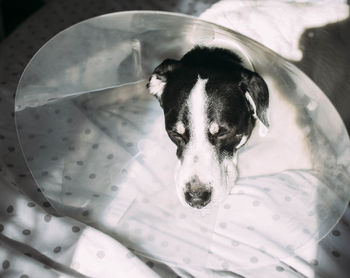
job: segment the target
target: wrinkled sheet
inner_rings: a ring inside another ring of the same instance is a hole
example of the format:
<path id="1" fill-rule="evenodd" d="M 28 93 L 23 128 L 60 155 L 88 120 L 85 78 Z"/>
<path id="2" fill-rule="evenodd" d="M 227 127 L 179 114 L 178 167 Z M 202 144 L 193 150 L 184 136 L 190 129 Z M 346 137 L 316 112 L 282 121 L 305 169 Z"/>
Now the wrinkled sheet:
<path id="1" fill-rule="evenodd" d="M 348 271 L 346 262 L 349 258 L 346 248 L 349 237 L 348 224 L 349 218 L 346 214 L 329 235 L 318 244 L 315 242 L 290 257 L 291 246 L 278 247 L 274 254 L 281 256 L 271 256 L 270 247 L 258 246 L 260 238 L 255 246 L 249 246 L 244 243 L 246 237 L 254 233 L 254 226 L 239 227 L 240 239 L 224 236 L 233 232 L 237 233 L 237 227 L 230 221 L 217 223 L 216 236 L 223 245 L 219 248 L 213 246 L 206 258 L 209 263 L 205 268 L 192 266 L 191 256 L 179 256 L 176 264 L 167 262 L 161 252 L 172 247 L 176 256 L 182 252 L 175 247 L 185 243 L 183 238 L 176 238 L 176 234 L 168 231 L 149 232 L 140 219 L 151 218 L 168 215 L 170 211 L 155 208 L 153 214 L 137 215 L 137 218 L 123 225 L 122 234 L 106 234 L 98 227 L 89 222 L 89 211 L 84 210 L 84 195 L 75 207 L 68 208 L 75 215 L 81 215 L 74 220 L 67 217 L 56 217 L 57 213 L 51 206 L 49 200 L 39 193 L 19 157 L 20 153 L 13 127 L 9 126 L 9 120 L 2 119 L 1 135 L 3 186 L 1 197 L 1 222 L 0 227 L 1 235 L 2 277 L 27 277 L 36 277 L 40 275 L 45 277 L 114 277 L 121 275 L 128 277 L 176 277 L 180 274 L 184 277 L 255 277 L 319 277 L 346 277 Z M 293 191 L 288 195 L 279 195 L 273 184 L 269 182 L 269 187 L 263 187 L 259 196 L 254 195 L 259 191 L 253 190 L 261 184 L 252 182 L 245 184 L 243 179 L 236 189 L 237 197 L 242 196 L 245 190 L 252 188 L 254 194 L 245 196 L 249 205 L 257 209 L 266 209 L 267 198 L 281 199 L 280 203 L 293 201 Z M 127 237 L 134 234 L 140 235 L 140 244 L 148 241 L 150 248 L 159 245 L 158 249 L 149 249 L 146 253 L 155 253 L 154 257 L 150 259 L 137 252 L 131 247 L 127 248 L 118 242 L 122 239 L 127 243 Z M 13 80 L 2 82 L 1 110 L 10 117 L 11 113 L 11 92 L 16 84 L 14 75 Z M 256 215 L 242 214 L 238 209 L 242 210 L 232 198 L 222 208 L 223 219 L 231 219 L 232 215 L 236 217 L 251 217 L 252 221 L 257 220 Z M 108 152 L 108 145 L 113 142 L 86 139 L 87 146 L 81 150 L 84 154 L 88 147 L 91 151 L 101 150 L 100 155 L 110 160 L 115 156 Z M 105 212 L 106 222 L 110 221 L 107 216 L 112 215 L 112 219 L 120 219 L 130 203 L 126 194 L 124 204 L 112 204 L 109 211 Z M 283 173 L 279 178 L 285 181 L 287 185 L 293 185 L 293 179 L 300 178 L 312 184 L 313 178 L 310 173 Z M 198 237 L 199 255 L 203 254 L 201 246 L 205 245 L 208 239 L 205 235 L 206 227 L 199 231 L 189 231 Z M 270 208 L 274 213 L 268 226 L 263 223 L 262 227 L 273 229 L 274 223 L 280 221 L 280 214 L 286 213 L 278 207 Z M 45 153 L 46 146 L 33 138 L 33 154 L 31 158 L 35 164 L 36 152 Z M 88 138 L 92 135 L 96 136 L 96 122 L 83 128 L 83 134 Z M 64 134 L 54 130 L 47 130 L 52 136 L 52 140 L 65 138 Z M 76 166 L 91 167 L 85 159 L 72 159 Z M 138 213 L 149 205 L 149 200 L 141 199 L 138 205 Z M 53 111 L 54 114 L 65 113 L 66 105 Z M 102 191 L 100 195 L 92 190 L 93 198 L 105 198 Z M 65 198 L 69 201 L 74 192 L 66 191 Z M 186 224 L 186 219 L 182 213 L 177 216 Z M 94 180 L 97 173 L 91 172 L 89 178 Z M 112 192 L 117 191 L 117 186 L 108 188 Z M 289 237 L 281 231 L 281 239 Z M 158 196 L 156 200 L 161 204 L 162 196 Z M 48 177 L 47 173 L 43 170 L 42 177 Z M 305 230 L 303 234 L 307 235 L 311 231 Z M 17 191 L 18 187 L 26 197 Z M 209 219 L 210 225 L 216 221 Z M 303 195 L 298 201 L 303 202 Z M 68 181 L 72 176 L 66 175 Z M 68 114 L 64 120 L 69 120 Z M 56 159 L 53 153 L 52 160 Z M 230 13 L 226 7 L 225 12 Z"/>

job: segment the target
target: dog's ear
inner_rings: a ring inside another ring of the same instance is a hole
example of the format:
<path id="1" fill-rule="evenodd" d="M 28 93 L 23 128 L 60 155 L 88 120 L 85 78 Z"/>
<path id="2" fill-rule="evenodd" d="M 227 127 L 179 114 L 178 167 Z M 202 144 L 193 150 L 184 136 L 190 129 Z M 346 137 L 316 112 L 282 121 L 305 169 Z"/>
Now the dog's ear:
<path id="1" fill-rule="evenodd" d="M 268 114 L 269 100 L 269 93 L 267 85 L 263 79 L 256 73 L 252 72 L 248 79 L 246 79 L 246 91 L 245 96 L 251 107 L 253 111 L 253 115 L 257 120 L 259 124 L 259 135 L 264 136 L 267 134 L 269 125 L 267 114 Z"/>
<path id="2" fill-rule="evenodd" d="M 150 94 L 154 96 L 160 101 L 162 93 L 163 93 L 167 80 L 167 75 L 178 67 L 179 63 L 180 62 L 175 60 L 169 59 L 165 59 L 161 64 L 156 67 L 151 76 L 148 85 L 147 83 L 147 87 L 149 90 Z"/>

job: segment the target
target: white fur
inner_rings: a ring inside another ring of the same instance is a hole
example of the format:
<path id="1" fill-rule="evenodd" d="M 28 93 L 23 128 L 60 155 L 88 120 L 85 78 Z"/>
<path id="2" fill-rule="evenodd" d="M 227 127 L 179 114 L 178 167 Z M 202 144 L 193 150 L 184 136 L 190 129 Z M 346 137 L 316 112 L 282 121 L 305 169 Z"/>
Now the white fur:
<path id="1" fill-rule="evenodd" d="M 176 125 L 176 132 L 177 132 L 182 135 L 183 134 L 185 133 L 185 127 L 183 123 L 181 122 L 177 122 Z"/>
<path id="2" fill-rule="evenodd" d="M 217 134 L 219 130 L 219 127 L 217 123 L 215 122 L 214 122 L 210 124 L 209 131 L 212 135 Z"/>
<path id="3" fill-rule="evenodd" d="M 249 92 L 247 91 L 245 94 L 245 96 L 248 101 L 253 108 L 254 113 L 253 116 L 257 121 L 259 125 L 259 133 L 262 137 L 266 136 L 268 132 L 268 128 L 264 125 L 257 115 L 256 110 L 256 105 Z"/>
<path id="4" fill-rule="evenodd" d="M 236 149 L 238 149 L 247 142 L 248 138 L 248 137 L 244 135 L 241 140 L 240 142 L 236 147 Z"/>
<path id="5" fill-rule="evenodd" d="M 158 79 L 156 75 L 152 75 L 152 76 L 149 83 L 149 90 L 150 94 L 151 94 L 159 98 L 160 98 L 164 90 L 166 82 L 162 81 L 163 80 Z"/>
<path id="6" fill-rule="evenodd" d="M 191 136 L 188 145 L 183 154 L 184 157 L 179 167 L 177 174 L 177 192 L 182 203 L 188 206 L 184 199 L 184 191 L 186 183 L 190 181 L 195 176 L 197 176 L 201 182 L 206 184 L 212 187 L 212 198 L 210 204 L 207 206 L 211 206 L 217 202 L 221 201 L 226 196 L 227 196 L 230 190 L 229 184 L 232 185 L 232 182 L 228 183 L 228 180 L 234 180 L 236 175 L 235 166 L 232 161 L 227 161 L 221 165 L 220 165 L 214 146 L 208 141 L 207 134 L 209 127 L 207 112 L 207 97 L 205 91 L 206 80 L 198 78 L 198 80 L 190 93 L 187 105 L 188 105 L 190 113 L 189 115 L 190 131 Z"/>
<path id="7" fill-rule="evenodd" d="M 255 103 L 250 95 L 248 91 L 245 93 L 245 96 L 248 101 L 252 107 L 254 112 L 253 116 L 254 118 L 258 118 L 257 115 L 256 111 L 256 107 Z"/>

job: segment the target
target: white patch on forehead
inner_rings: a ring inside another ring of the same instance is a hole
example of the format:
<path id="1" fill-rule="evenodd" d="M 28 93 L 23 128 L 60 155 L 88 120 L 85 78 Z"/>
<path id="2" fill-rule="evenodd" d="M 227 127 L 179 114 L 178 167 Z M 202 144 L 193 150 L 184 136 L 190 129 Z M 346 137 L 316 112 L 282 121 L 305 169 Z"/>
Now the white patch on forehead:
<path id="1" fill-rule="evenodd" d="M 182 135 L 183 134 L 185 133 L 185 127 L 183 123 L 181 122 L 177 122 L 176 125 L 176 132 Z"/>
<path id="2" fill-rule="evenodd" d="M 217 156 L 213 146 L 209 141 L 207 136 L 208 130 L 207 99 L 205 88 L 207 81 L 198 77 L 198 79 L 191 91 L 187 102 L 189 114 L 189 127 L 190 139 L 183 155 L 183 159 L 179 175 L 180 183 L 184 185 L 195 176 L 197 176 L 201 182 L 208 184 L 212 184 L 220 179 L 220 171 Z"/>
<path id="3" fill-rule="evenodd" d="M 219 125 L 215 122 L 214 122 L 210 124 L 209 128 L 209 132 L 213 135 L 218 133 L 219 131 Z"/>
<path id="4" fill-rule="evenodd" d="M 222 199 L 223 196 L 227 195 L 233 182 L 236 177 L 235 164 L 231 160 L 221 164 L 220 165 L 215 147 L 209 141 L 208 132 L 218 132 L 219 125 L 212 123 L 210 125 L 207 113 L 208 107 L 208 101 L 205 89 L 208 80 L 199 77 L 191 91 L 187 101 L 189 115 L 188 113 L 190 139 L 183 153 L 183 158 L 180 162 L 176 175 L 177 193 L 182 203 L 186 206 L 185 194 L 186 190 L 186 186 L 195 176 L 203 184 L 208 187 L 212 188 L 212 194 L 210 203 L 206 208 Z"/>
<path id="5" fill-rule="evenodd" d="M 205 140 L 206 136 L 206 132 L 208 123 L 207 114 L 207 98 L 205 92 L 205 87 L 208 79 L 202 79 L 198 76 L 198 80 L 192 90 L 190 94 L 188 103 L 190 114 L 190 118 L 191 134 L 194 141 L 196 142 Z"/>

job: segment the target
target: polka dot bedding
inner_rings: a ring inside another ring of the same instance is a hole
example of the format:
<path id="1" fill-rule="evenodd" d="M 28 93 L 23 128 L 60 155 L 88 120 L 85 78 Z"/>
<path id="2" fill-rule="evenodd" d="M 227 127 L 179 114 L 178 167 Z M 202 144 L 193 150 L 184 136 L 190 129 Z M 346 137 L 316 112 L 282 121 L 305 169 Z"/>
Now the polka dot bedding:
<path id="1" fill-rule="evenodd" d="M 56 125 L 43 131 L 50 140 L 46 142 L 37 137 L 37 126 L 19 126 L 18 129 L 34 129 L 28 141 L 32 150 L 27 159 L 40 184 L 40 179 L 50 179 L 54 185 L 58 177 L 49 167 L 42 169 L 35 166 L 38 157 L 44 155 L 55 164 L 68 155 L 70 163 L 64 165 L 61 176 L 63 180 L 63 196 L 60 203 L 43 192 L 37 186 L 25 164 L 15 130 L 13 106 L 16 87 L 24 67 L 36 51 L 49 39 L 60 31 L 82 20 L 101 14 L 123 10 L 140 9 L 165 10 L 199 15 L 216 1 L 96 1 L 64 0 L 50 2 L 21 26 L 0 45 L 0 187 L 0 277 L 7 277 L 209 277 L 348 277 L 350 256 L 349 209 L 324 239 L 310 244 L 290 255 L 293 246 L 247 245 L 244 238 L 251 238 L 259 225 L 259 220 L 255 219 L 254 210 L 270 209 L 268 199 L 273 197 L 280 206 L 272 208 L 271 223 L 284 222 L 283 215 L 289 213 L 281 209 L 284 203 L 307 201 L 308 195 L 296 197 L 293 191 L 280 195 L 276 184 L 271 183 L 261 188 L 261 195 L 250 195 L 249 190 L 261 186 L 261 179 L 255 182 L 242 180 L 235 190 L 236 196 L 246 196 L 247 211 L 254 214 L 244 213 L 232 198 L 224 204 L 220 212 L 220 221 L 210 219 L 196 231 L 188 231 L 188 235 L 194 242 L 186 242 L 186 237 L 178 237 L 178 226 L 168 227 L 168 231 L 146 225 L 148 219 L 158 219 L 169 217 L 173 212 L 171 206 L 162 203 L 163 195 L 141 199 L 132 210 L 127 210 L 131 200 L 124 194 L 124 202 L 110 205 L 107 211 L 99 211 L 95 208 L 84 209 L 84 201 L 89 200 L 110 201 L 103 192 L 96 192 L 94 184 L 109 184 L 104 190 L 112 194 L 123 194 L 121 187 L 106 182 L 107 173 L 96 171 L 85 155 L 87 150 L 93 155 L 99 157 L 104 165 L 109 165 L 119 156 L 134 154 L 139 147 L 127 136 L 120 138 L 123 147 L 117 154 L 108 150 L 114 139 L 101 138 L 95 122 L 88 123 L 80 130 L 86 144 L 82 150 L 70 143 L 69 133 L 62 132 L 79 128 L 79 117 L 69 117 L 69 111 L 76 109 L 80 117 L 89 117 L 75 107 L 59 104 L 46 115 L 56 119 Z M 214 6 L 203 14 L 203 18 L 231 27 L 232 21 L 225 22 L 232 6 Z M 308 173 L 302 173 L 297 177 L 285 173 L 275 178 L 292 184 L 294 179 L 299 178 L 311 183 L 314 178 Z M 243 228 L 230 221 L 233 216 L 251 218 L 251 224 Z M 180 224 L 190 227 L 190 218 L 180 211 L 176 216 Z M 85 192 L 77 192 L 70 184 L 86 183 Z M 133 121 L 135 111 L 131 110 L 128 118 L 120 122 L 122 127 Z M 105 215 L 100 227 L 93 220 L 100 212 Z M 38 124 L 43 126 L 45 120 L 34 113 L 26 116 L 35 118 Z M 267 234 L 276 232 L 274 226 L 263 226 Z M 51 150 L 48 145 L 54 141 L 63 148 Z M 305 227 L 299 235 L 306 236 L 311 232 Z M 107 130 L 108 122 L 101 116 L 99 126 L 103 123 Z M 280 230 L 281 238 L 288 238 L 285 231 Z M 310 210 L 303 217 L 311 217 L 314 212 Z M 235 16 L 241 14 L 239 10 L 231 9 Z M 207 248 L 208 242 L 221 243 Z M 112 231 L 118 222 L 118 234 Z M 207 232 L 214 226 L 216 234 Z M 151 214 L 148 210 L 149 206 L 155 206 Z M 154 178 L 145 174 L 145 181 Z M 197 263 L 206 261 L 205 268 Z M 198 247 L 186 249 L 186 244 Z M 131 109 L 132 105 L 118 109 Z M 264 242 L 262 238 L 257 238 L 256 242 Z M 242 29 L 246 35 L 255 36 Z M 134 98 L 133 104 L 141 102 Z M 225 15 L 220 14 L 225 7 Z M 139 246 L 145 249 L 140 253 Z M 192 254 L 186 250 L 194 250 Z"/>

